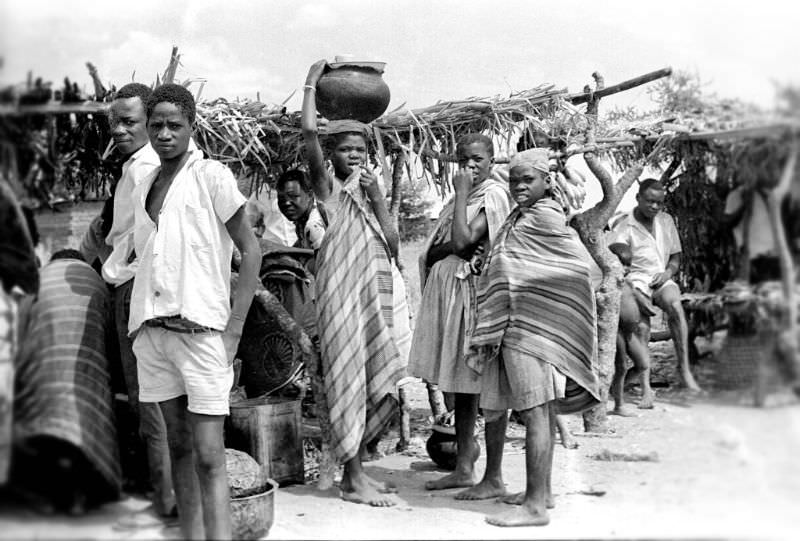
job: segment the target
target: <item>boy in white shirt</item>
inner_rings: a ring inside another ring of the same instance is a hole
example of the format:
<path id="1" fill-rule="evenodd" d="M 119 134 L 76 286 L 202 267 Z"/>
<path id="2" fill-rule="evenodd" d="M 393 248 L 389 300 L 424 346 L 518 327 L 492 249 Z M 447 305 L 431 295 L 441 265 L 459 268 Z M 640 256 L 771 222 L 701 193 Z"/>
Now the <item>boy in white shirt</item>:
<path id="1" fill-rule="evenodd" d="M 185 538 L 229 539 L 232 535 L 223 435 L 224 418 L 229 412 L 228 397 L 233 379 L 232 363 L 257 283 L 261 254 L 245 213 L 246 198 L 238 191 L 236 180 L 225 165 L 189 151 L 196 106 L 190 92 L 180 85 L 166 84 L 156 88 L 147 103 L 148 135 L 162 165 L 138 184 L 132 195 L 135 222 L 134 243 L 139 262 L 131 298 L 129 332 L 135 336 L 133 348 L 137 358 L 141 402 L 158 402 L 166 422 L 181 532 Z M 234 244 L 242 255 L 238 285 L 230 303 L 230 263 Z"/>

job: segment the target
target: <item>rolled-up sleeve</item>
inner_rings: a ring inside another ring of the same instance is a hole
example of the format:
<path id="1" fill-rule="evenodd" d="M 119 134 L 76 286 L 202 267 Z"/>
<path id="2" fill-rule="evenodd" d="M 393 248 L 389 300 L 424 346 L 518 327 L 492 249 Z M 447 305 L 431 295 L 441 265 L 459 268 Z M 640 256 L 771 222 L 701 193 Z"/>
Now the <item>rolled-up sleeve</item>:
<path id="1" fill-rule="evenodd" d="M 216 215 L 223 223 L 227 223 L 239 209 L 247 202 L 247 198 L 239 191 L 235 177 L 228 167 L 218 162 L 209 161 L 206 165 L 206 178 L 209 183 L 209 191 L 212 198 L 212 202 Z"/>

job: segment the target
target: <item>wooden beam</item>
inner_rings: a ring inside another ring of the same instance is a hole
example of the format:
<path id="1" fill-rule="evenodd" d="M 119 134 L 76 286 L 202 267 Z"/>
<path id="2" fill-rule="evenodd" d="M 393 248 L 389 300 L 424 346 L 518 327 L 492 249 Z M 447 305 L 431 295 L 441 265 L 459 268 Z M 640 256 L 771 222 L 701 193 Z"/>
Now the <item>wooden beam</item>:
<path id="1" fill-rule="evenodd" d="M 593 98 L 600 98 L 615 94 L 662 78 L 671 75 L 672 71 L 672 67 L 668 67 L 645 74 L 602 89 L 595 92 L 583 92 L 567 96 L 566 99 L 571 101 L 574 105 L 587 102 Z"/>
<path id="2" fill-rule="evenodd" d="M 18 106 L 4 105 L 0 105 L 0 116 L 21 116 L 37 114 L 43 114 L 47 115 L 56 114 L 107 114 L 107 110 L 110 104 L 101 102 L 87 101 L 86 102 L 62 104 L 57 102 L 38 105 L 24 105 Z"/>
<path id="3" fill-rule="evenodd" d="M 788 134 L 796 134 L 800 133 L 800 121 L 784 121 L 772 124 L 718 131 L 712 131 L 689 133 L 685 137 L 691 140 L 702 140 L 715 139 L 719 140 L 732 139 L 747 139 L 769 137 L 782 137 Z"/>

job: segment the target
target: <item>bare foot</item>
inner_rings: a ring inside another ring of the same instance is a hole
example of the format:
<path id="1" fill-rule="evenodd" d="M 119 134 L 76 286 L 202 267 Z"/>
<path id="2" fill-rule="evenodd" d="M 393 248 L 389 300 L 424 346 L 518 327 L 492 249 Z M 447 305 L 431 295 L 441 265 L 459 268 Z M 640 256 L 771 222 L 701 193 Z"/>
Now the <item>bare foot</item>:
<path id="1" fill-rule="evenodd" d="M 368 477 L 365 475 L 354 479 L 343 477 L 340 486 L 340 496 L 343 500 L 355 503 L 365 504 L 375 507 L 390 507 L 396 505 L 397 502 L 390 496 L 380 493 L 370 481 Z"/>
<path id="2" fill-rule="evenodd" d="M 522 505 L 525 498 L 525 492 L 524 491 L 512 494 L 511 494 L 498 498 L 499 501 L 510 505 Z M 552 495 L 548 495 L 546 499 L 546 509 L 552 509 L 555 507 L 554 498 Z"/>
<path id="3" fill-rule="evenodd" d="M 638 417 L 638 415 L 630 406 L 626 405 L 621 405 L 623 406 L 615 407 L 609 414 L 625 417 Z"/>
<path id="4" fill-rule="evenodd" d="M 654 409 L 654 401 L 655 395 L 652 391 L 643 393 L 638 405 L 639 409 Z"/>
<path id="5" fill-rule="evenodd" d="M 371 477 L 366 476 L 368 483 L 380 493 L 384 494 L 397 493 L 398 491 L 397 487 L 394 483 L 388 482 L 381 482 Z"/>
<path id="6" fill-rule="evenodd" d="M 476 485 L 454 495 L 456 500 L 483 500 L 505 495 L 506 493 L 505 485 L 500 480 L 490 480 L 488 481 L 484 479 Z"/>
<path id="7" fill-rule="evenodd" d="M 578 449 L 579 445 L 572 435 L 567 431 L 561 432 L 561 443 L 564 448 L 569 449 Z"/>
<path id="8" fill-rule="evenodd" d="M 452 488 L 471 487 L 476 484 L 475 478 L 473 472 L 467 473 L 457 472 L 457 471 L 438 479 L 426 482 L 425 487 L 426 490 L 440 490 Z"/>
<path id="9" fill-rule="evenodd" d="M 369 462 L 378 460 L 384 457 L 384 453 L 377 449 L 373 450 L 365 450 L 361 454 L 361 459 L 362 463 L 365 462 Z"/>
<path id="10" fill-rule="evenodd" d="M 510 510 L 496 515 L 485 517 L 487 523 L 497 526 L 506 527 L 529 526 L 543 526 L 548 524 L 550 520 L 548 513 L 544 510 L 537 512 L 532 511 L 526 506 L 521 505 Z"/>

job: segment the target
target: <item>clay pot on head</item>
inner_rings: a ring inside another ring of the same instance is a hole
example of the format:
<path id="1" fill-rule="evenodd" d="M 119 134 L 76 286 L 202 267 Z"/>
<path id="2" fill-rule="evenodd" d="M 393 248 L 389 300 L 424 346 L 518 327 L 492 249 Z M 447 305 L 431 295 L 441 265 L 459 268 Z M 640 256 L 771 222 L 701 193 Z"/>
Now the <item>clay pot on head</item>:
<path id="1" fill-rule="evenodd" d="M 384 63 L 371 63 L 335 64 L 321 76 L 317 84 L 316 99 L 317 109 L 321 115 L 330 120 L 353 119 L 365 123 L 369 123 L 381 116 L 386 110 L 390 101 L 390 91 L 388 86 L 382 78 Z"/>

